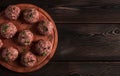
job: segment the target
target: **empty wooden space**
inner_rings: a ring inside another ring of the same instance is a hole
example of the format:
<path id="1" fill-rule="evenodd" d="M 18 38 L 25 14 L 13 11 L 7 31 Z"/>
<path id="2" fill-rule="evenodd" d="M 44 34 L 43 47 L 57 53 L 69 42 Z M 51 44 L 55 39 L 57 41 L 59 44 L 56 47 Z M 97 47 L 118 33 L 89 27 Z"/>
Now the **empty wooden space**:
<path id="1" fill-rule="evenodd" d="M 51 62 L 49 63 L 41 69 L 37 71 L 29 73 L 18 73 L 12 72 L 0 66 L 1 69 L 0 70 L 1 74 L 0 72 L 1 75 L 12 76 L 35 76 L 33 75 L 38 76 L 119 76 L 120 74 L 119 69 L 120 71 L 120 63 L 116 62 L 103 62 L 105 63 L 101 62 Z"/>
<path id="2" fill-rule="evenodd" d="M 54 76 L 120 76 L 120 1 L 118 0 L 1 0 L 0 3 L 0 10 L 4 10 L 6 6 L 13 4 L 24 3 L 29 3 L 34 4 L 42 8 L 48 12 L 52 17 L 54 19 L 57 26 L 59 37 L 59 41 L 57 49 L 55 54 L 51 61 L 45 66 L 41 69 L 34 72 L 28 73 L 16 73 L 6 69 L 4 67 L 0 66 L 0 75 L 3 76 Z"/>
<path id="3" fill-rule="evenodd" d="M 53 61 L 57 60 L 58 61 L 63 60 L 61 61 L 66 61 L 87 60 L 120 60 L 120 28 L 119 24 L 70 24 L 72 23 L 67 24 L 61 23 L 63 24 L 57 24 L 58 31 L 59 37 L 59 42 L 57 51 L 53 59 L 52 59 Z"/>

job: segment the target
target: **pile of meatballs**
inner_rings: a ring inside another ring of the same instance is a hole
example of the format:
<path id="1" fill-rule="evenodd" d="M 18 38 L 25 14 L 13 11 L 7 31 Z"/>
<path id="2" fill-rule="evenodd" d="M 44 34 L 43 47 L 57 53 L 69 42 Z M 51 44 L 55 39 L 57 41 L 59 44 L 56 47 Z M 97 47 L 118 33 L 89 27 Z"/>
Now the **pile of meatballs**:
<path id="1" fill-rule="evenodd" d="M 31 67 L 35 65 L 37 61 L 36 55 L 37 56 L 45 56 L 49 54 L 52 49 L 52 42 L 49 40 L 40 39 L 36 41 L 35 42 L 32 40 L 34 40 L 34 34 L 31 30 L 27 29 L 24 29 L 20 31 L 18 31 L 18 29 L 14 23 L 11 22 L 13 21 L 17 21 L 20 17 L 22 14 L 22 17 L 25 23 L 32 24 L 30 25 L 35 24 L 37 25 L 33 27 L 35 27 L 38 29 L 36 29 L 39 37 L 40 36 L 46 36 L 52 34 L 53 30 L 52 23 L 48 20 L 40 20 L 40 14 L 38 10 L 34 8 L 26 8 L 25 10 L 21 10 L 20 7 L 19 7 L 15 5 L 10 5 L 5 9 L 4 14 L 6 18 L 6 19 L 10 20 L 7 22 L 3 22 L 5 23 L 0 24 L 0 34 L 2 38 L 1 40 L 0 38 L 0 48 L 3 48 L 1 54 L 2 59 L 6 62 L 13 62 L 18 59 L 20 59 L 19 61 L 21 64 L 22 65 L 26 67 Z M 31 44 L 33 44 L 33 42 L 34 42 L 34 45 L 32 47 L 33 47 L 32 52 L 30 51 L 24 51 L 20 53 L 18 49 L 13 46 L 5 47 L 2 46 L 8 44 L 3 42 L 5 41 L 2 41 L 2 39 L 8 39 L 12 40 L 15 36 L 16 38 L 16 42 L 15 40 L 16 45 L 20 46 L 31 47 Z"/>

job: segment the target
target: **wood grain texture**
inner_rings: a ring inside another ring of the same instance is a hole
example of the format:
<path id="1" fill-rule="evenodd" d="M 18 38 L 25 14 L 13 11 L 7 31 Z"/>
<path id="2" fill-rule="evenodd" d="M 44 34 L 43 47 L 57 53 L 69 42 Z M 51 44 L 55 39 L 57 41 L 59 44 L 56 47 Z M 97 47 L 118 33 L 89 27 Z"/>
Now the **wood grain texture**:
<path id="1" fill-rule="evenodd" d="M 6 69 L 1 66 L 0 67 L 0 74 L 3 76 L 120 76 L 120 63 L 118 62 L 109 62 L 111 63 L 106 62 L 102 63 L 104 62 L 86 62 L 88 63 L 84 62 L 51 62 L 49 63 L 44 67 L 41 69 L 34 72 L 28 73 L 17 73 L 10 71 Z"/>
<path id="2" fill-rule="evenodd" d="M 44 9 L 52 16 L 56 23 L 58 29 L 59 37 L 59 44 L 56 52 L 53 59 L 46 66 L 39 70 L 35 72 L 19 74 L 19 73 L 12 72 L 2 67 L 0 67 L 0 75 L 7 76 L 35 76 L 33 75 L 40 76 L 90 76 L 120 76 L 120 62 L 119 64 L 120 58 L 120 36 L 119 32 L 120 28 L 120 0 L 1 0 L 0 5 L 0 10 L 4 9 L 7 5 L 11 4 L 22 3 L 29 3 L 34 4 Z"/>
<path id="3" fill-rule="evenodd" d="M 51 60 L 56 61 L 60 61 L 58 60 L 65 61 L 69 61 L 74 60 L 72 61 L 81 60 L 120 60 L 120 25 L 118 24 L 70 24 L 65 24 L 61 23 L 63 24 L 57 24 L 57 26 L 59 37 L 59 42 L 58 46 L 57 51 L 55 54 L 54 58 Z"/>
<path id="4" fill-rule="evenodd" d="M 61 1 L 57 0 L 18 0 L 20 1 L 13 0 L 7 1 L 9 0 L 1 0 L 0 5 L 1 10 L 4 6 L 5 7 L 10 4 L 25 3 L 31 3 L 36 5 L 48 11 L 49 13 L 54 19 L 56 23 L 120 23 L 120 14 L 119 16 L 120 10 L 119 10 L 120 8 L 120 1 L 118 0 L 106 0 L 108 1 L 100 0 L 75 0 L 77 1 L 71 0 L 59 0 Z"/>

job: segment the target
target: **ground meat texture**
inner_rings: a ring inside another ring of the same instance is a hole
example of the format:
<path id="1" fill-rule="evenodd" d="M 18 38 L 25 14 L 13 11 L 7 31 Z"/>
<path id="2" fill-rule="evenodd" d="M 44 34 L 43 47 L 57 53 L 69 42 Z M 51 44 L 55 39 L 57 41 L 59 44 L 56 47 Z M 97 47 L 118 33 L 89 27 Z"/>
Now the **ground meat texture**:
<path id="1" fill-rule="evenodd" d="M 18 42 L 22 45 L 26 45 L 24 46 L 29 45 L 30 45 L 33 40 L 33 33 L 29 30 L 23 30 L 19 33 L 18 38 Z"/>
<path id="2" fill-rule="evenodd" d="M 25 20 L 26 21 L 30 23 L 36 23 L 39 19 L 39 12 L 34 8 L 28 8 L 30 9 L 26 9 L 23 13 L 23 16 Z"/>
<path id="3" fill-rule="evenodd" d="M 0 32 L 2 36 L 3 37 L 8 39 L 11 38 L 16 34 L 17 30 L 16 26 L 12 23 L 10 22 L 6 23 L 5 23 L 1 25 Z"/>
<path id="4" fill-rule="evenodd" d="M 0 49 L 3 45 L 3 43 L 1 39 L 0 40 Z"/>
<path id="5" fill-rule="evenodd" d="M 51 22 L 46 20 L 47 21 L 43 20 L 39 22 L 38 25 L 37 29 L 38 29 L 39 34 L 46 35 L 53 33 L 52 32 L 53 26 L 52 28 Z"/>
<path id="6" fill-rule="evenodd" d="M 17 20 L 18 16 L 19 17 L 21 9 L 18 7 L 14 5 L 12 5 L 8 6 L 5 10 L 5 16 L 11 20 Z"/>
<path id="7" fill-rule="evenodd" d="M 2 53 L 2 57 L 5 61 L 10 62 L 15 60 L 18 56 L 18 50 L 12 47 L 8 47 L 8 48 L 3 49 Z"/>
<path id="8" fill-rule="evenodd" d="M 21 64 L 27 67 L 31 67 L 34 66 L 37 60 L 36 61 L 36 56 L 34 55 L 30 52 L 27 52 L 21 55 Z"/>
<path id="9" fill-rule="evenodd" d="M 46 40 L 41 39 L 35 44 L 35 48 L 34 52 L 39 55 L 44 56 L 45 56 L 50 53 L 50 51 L 52 47 L 51 46 L 51 42 L 50 41 L 46 41 Z"/>

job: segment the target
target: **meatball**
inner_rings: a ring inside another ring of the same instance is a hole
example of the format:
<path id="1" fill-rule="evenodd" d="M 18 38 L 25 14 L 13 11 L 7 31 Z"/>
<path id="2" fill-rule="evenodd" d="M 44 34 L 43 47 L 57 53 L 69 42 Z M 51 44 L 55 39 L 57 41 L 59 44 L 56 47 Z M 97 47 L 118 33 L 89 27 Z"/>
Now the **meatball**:
<path id="1" fill-rule="evenodd" d="M 52 24 L 51 26 L 52 23 L 48 21 L 43 20 L 39 22 L 38 25 L 37 29 L 39 33 L 43 35 L 47 35 L 52 33 L 52 28 L 53 30 Z"/>
<path id="2" fill-rule="evenodd" d="M 27 53 L 23 53 L 21 56 L 21 64 L 27 67 L 31 67 L 34 66 L 37 60 L 36 61 L 36 56 L 34 55 L 30 52 L 25 52 Z"/>
<path id="3" fill-rule="evenodd" d="M 23 13 L 23 16 L 25 20 L 26 21 L 30 23 L 34 23 L 38 21 L 39 19 L 39 12 L 34 8 L 28 8 L 30 9 L 26 9 Z"/>
<path id="4" fill-rule="evenodd" d="M 5 48 L 2 52 L 2 57 L 5 61 L 10 62 L 15 60 L 18 56 L 18 50 L 12 47 L 7 47 L 9 48 Z"/>
<path id="5" fill-rule="evenodd" d="M 44 56 L 45 56 L 50 53 L 51 47 L 51 42 L 50 41 L 46 41 L 46 40 L 41 39 L 35 44 L 35 48 L 34 52 L 39 55 Z"/>
<path id="6" fill-rule="evenodd" d="M 30 45 L 33 40 L 33 33 L 29 30 L 23 30 L 19 33 L 18 38 L 18 42 L 22 45 L 26 45 L 24 46 L 29 45 Z"/>
<path id="7" fill-rule="evenodd" d="M 3 43 L 1 39 L 0 40 L 0 49 L 3 45 Z"/>
<path id="8" fill-rule="evenodd" d="M 3 37 L 8 39 L 11 38 L 16 34 L 17 30 L 16 26 L 11 22 L 7 22 L 9 23 L 5 23 L 1 25 L 0 32 L 2 36 Z"/>
<path id="9" fill-rule="evenodd" d="M 5 16 L 11 20 L 17 20 L 17 19 L 19 16 L 21 9 L 18 7 L 14 5 L 12 5 L 8 6 L 5 10 Z"/>

